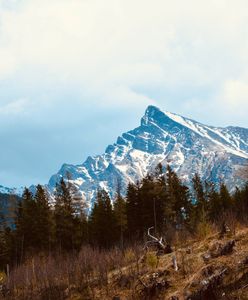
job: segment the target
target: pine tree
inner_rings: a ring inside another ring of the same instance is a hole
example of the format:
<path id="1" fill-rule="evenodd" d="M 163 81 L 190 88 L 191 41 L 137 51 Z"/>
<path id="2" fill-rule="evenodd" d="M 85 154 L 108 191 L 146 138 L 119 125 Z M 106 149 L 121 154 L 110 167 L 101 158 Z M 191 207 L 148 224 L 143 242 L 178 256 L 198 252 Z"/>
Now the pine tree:
<path id="1" fill-rule="evenodd" d="M 0 268 L 2 269 L 6 268 L 6 266 L 7 264 L 12 265 L 15 263 L 16 264 L 15 244 L 15 236 L 12 230 L 8 227 L 1 231 L 0 232 L 0 254 L 1 252 L 0 259 Z"/>
<path id="2" fill-rule="evenodd" d="M 157 218 L 156 216 L 158 229 L 161 233 L 166 227 L 166 222 L 165 209 L 167 201 L 167 200 L 166 180 L 165 175 L 164 168 L 161 163 L 159 163 L 155 170 L 155 177 L 154 194 L 155 192 L 157 198 L 156 201 L 156 212 Z"/>
<path id="3" fill-rule="evenodd" d="M 38 238 L 37 233 L 37 220 L 36 216 L 37 212 L 37 207 L 36 203 L 33 198 L 33 196 L 29 189 L 25 188 L 23 193 L 22 200 L 19 202 L 18 207 L 16 222 L 16 227 L 17 245 L 18 251 L 20 254 L 20 259 L 24 258 L 25 253 L 33 251 L 37 242 Z"/>
<path id="4" fill-rule="evenodd" d="M 127 218 L 126 207 L 126 203 L 123 197 L 121 196 L 120 191 L 120 185 L 118 184 L 115 201 L 114 202 L 114 214 L 116 222 L 117 230 L 118 234 L 119 232 L 120 240 L 120 246 L 123 250 L 124 237 L 124 234 L 127 228 Z"/>
<path id="5" fill-rule="evenodd" d="M 241 200 L 242 198 L 241 202 L 242 204 L 241 209 L 243 213 L 244 218 L 243 216 L 244 221 L 247 221 L 248 217 L 248 182 L 247 182 L 241 192 Z"/>
<path id="6" fill-rule="evenodd" d="M 214 185 L 212 185 L 208 193 L 208 199 L 209 205 L 208 214 L 210 221 L 214 222 L 214 221 L 218 220 L 223 210 L 221 201 L 219 193 L 216 190 Z"/>
<path id="7" fill-rule="evenodd" d="M 2 231 L 6 228 L 6 224 L 5 209 L 5 204 L 3 200 L 4 199 L 0 199 L 0 231 Z"/>
<path id="8" fill-rule="evenodd" d="M 189 196 L 189 190 L 186 186 L 182 184 L 176 173 L 172 170 L 170 166 L 168 166 L 167 169 L 166 183 L 167 199 L 165 207 L 165 216 L 167 223 L 173 224 L 176 229 L 181 228 L 185 225 L 187 225 L 189 221 L 189 217 L 192 207 Z"/>
<path id="9" fill-rule="evenodd" d="M 193 192 L 193 199 L 194 205 L 192 211 L 193 211 L 193 215 L 191 217 L 191 223 L 194 227 L 198 225 L 197 224 L 201 222 L 206 223 L 207 221 L 208 202 L 207 201 L 207 194 L 204 188 L 204 186 L 198 174 L 195 174 L 195 175 L 192 180 Z M 205 186 L 207 186 L 207 183 L 205 183 Z"/>
<path id="10" fill-rule="evenodd" d="M 36 247 L 41 250 L 47 250 L 51 247 L 52 239 L 52 228 L 53 226 L 52 221 L 52 217 L 48 201 L 48 199 L 47 195 L 45 191 L 41 185 L 37 185 L 36 189 L 36 193 L 34 199 L 36 202 L 37 211 L 36 216 L 36 220 L 37 240 Z"/>
<path id="11" fill-rule="evenodd" d="M 60 182 L 56 187 L 55 200 L 54 220 L 55 222 L 55 238 L 57 247 L 61 249 L 68 250 L 72 250 L 74 245 L 73 243 L 74 237 L 74 230 L 73 226 L 74 222 L 74 213 L 72 205 L 72 201 L 69 189 L 66 184 L 63 177 Z"/>
<path id="12" fill-rule="evenodd" d="M 139 193 L 139 188 L 138 183 L 136 184 L 129 183 L 127 189 L 126 199 L 127 215 L 127 221 L 128 233 L 130 238 L 141 238 L 143 234 L 142 225 L 141 207 L 141 203 Z"/>
<path id="13" fill-rule="evenodd" d="M 99 190 L 97 194 L 96 201 L 92 210 L 89 221 L 90 225 L 91 244 L 98 247 L 103 248 L 108 248 L 114 245 L 116 238 L 116 222 L 114 216 L 114 214 L 111 203 L 108 193 L 104 190 Z"/>
<path id="14" fill-rule="evenodd" d="M 233 201 L 231 196 L 225 184 L 223 183 L 222 182 L 220 189 L 219 198 L 220 196 L 220 203 L 221 201 L 223 211 L 227 211 L 231 209 L 233 206 Z"/>
<path id="15" fill-rule="evenodd" d="M 147 232 L 147 228 L 154 227 L 156 233 L 157 231 L 161 231 L 162 227 L 163 219 L 163 201 L 161 193 L 161 189 L 160 182 L 158 182 L 154 176 L 149 174 L 142 180 L 139 192 L 139 196 L 141 203 L 141 212 L 142 228 L 143 232 Z"/>
<path id="16" fill-rule="evenodd" d="M 141 213 L 142 231 L 144 234 L 147 229 L 148 228 L 154 226 L 157 230 L 157 223 L 156 216 L 157 218 L 156 211 L 156 195 L 154 195 L 154 190 L 153 192 L 154 185 L 152 176 L 148 174 L 141 182 L 141 183 L 139 191 L 139 198 L 141 202 Z"/>

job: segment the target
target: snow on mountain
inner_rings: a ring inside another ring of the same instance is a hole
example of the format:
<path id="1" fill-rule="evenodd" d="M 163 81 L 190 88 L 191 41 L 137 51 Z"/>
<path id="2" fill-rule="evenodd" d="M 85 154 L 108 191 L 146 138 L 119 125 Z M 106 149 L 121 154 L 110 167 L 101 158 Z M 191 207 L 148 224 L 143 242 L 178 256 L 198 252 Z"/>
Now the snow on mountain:
<path id="1" fill-rule="evenodd" d="M 17 188 L 11 188 L 5 187 L 1 185 L 0 186 L 0 194 L 14 194 L 20 196 L 22 195 L 24 189 L 23 187 Z"/>
<path id="2" fill-rule="evenodd" d="M 223 181 L 231 188 L 242 183 L 241 178 L 237 177 L 236 170 L 248 163 L 248 129 L 237 127 L 230 127 L 222 128 L 204 125 L 200 123 L 184 117 L 168 112 L 164 112 L 154 106 L 149 106 L 146 110 L 145 114 L 141 120 L 140 126 L 119 136 L 114 144 L 108 146 L 104 154 L 91 157 L 90 155 L 83 164 L 77 165 L 64 164 L 57 174 L 53 175 L 49 181 L 47 188 L 52 194 L 56 184 L 62 177 L 66 177 L 69 172 L 70 180 L 80 191 L 89 205 L 92 205 L 98 188 L 105 189 L 113 197 L 115 193 L 118 180 L 122 185 L 122 192 L 124 192 L 128 183 L 138 181 L 149 172 L 153 171 L 159 162 L 165 165 L 170 164 L 183 180 L 188 184 L 195 172 L 198 172 L 203 179 L 208 179 L 218 183 Z"/>

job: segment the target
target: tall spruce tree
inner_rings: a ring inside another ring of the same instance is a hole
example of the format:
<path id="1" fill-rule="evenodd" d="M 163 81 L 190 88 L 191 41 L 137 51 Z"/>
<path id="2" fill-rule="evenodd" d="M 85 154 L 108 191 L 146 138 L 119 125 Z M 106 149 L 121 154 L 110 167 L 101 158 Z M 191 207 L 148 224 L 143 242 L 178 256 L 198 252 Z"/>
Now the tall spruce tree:
<path id="1" fill-rule="evenodd" d="M 117 236 L 116 231 L 116 224 L 114 214 L 111 203 L 108 193 L 104 190 L 99 190 L 97 193 L 96 201 L 93 208 L 89 219 L 91 243 L 93 246 L 97 246 L 101 248 L 108 248 L 114 245 Z"/>
<path id="2" fill-rule="evenodd" d="M 147 228 L 154 227 L 156 233 L 157 231 L 161 231 L 162 227 L 163 219 L 163 200 L 161 196 L 161 188 L 160 184 L 154 176 L 149 174 L 142 180 L 139 192 L 139 197 L 141 201 L 141 211 L 142 229 L 145 234 L 147 232 Z"/>
<path id="3" fill-rule="evenodd" d="M 208 211 L 208 216 L 211 222 L 214 222 L 219 219 L 220 216 L 223 211 L 223 209 L 219 193 L 216 190 L 215 185 L 212 185 L 208 193 L 208 200 L 209 204 Z"/>
<path id="4" fill-rule="evenodd" d="M 123 250 L 124 242 L 124 235 L 127 228 L 127 220 L 126 203 L 124 199 L 121 195 L 120 188 L 120 184 L 118 183 L 115 200 L 114 203 L 114 214 L 116 222 L 117 230 L 118 235 L 119 233 L 120 239 L 120 246 Z"/>
<path id="5" fill-rule="evenodd" d="M 19 202 L 16 221 L 17 248 L 21 259 L 24 258 L 25 253 L 34 251 L 38 240 L 37 231 L 37 220 L 36 216 L 37 212 L 37 206 L 35 201 L 34 201 L 32 193 L 30 192 L 28 188 L 25 188 L 22 196 L 22 200 Z"/>
<path id="6" fill-rule="evenodd" d="M 37 209 L 36 215 L 37 237 L 36 247 L 41 250 L 47 250 L 51 248 L 52 238 L 52 230 L 53 226 L 52 221 L 52 217 L 48 201 L 48 197 L 46 193 L 46 192 L 42 186 L 38 184 L 36 188 L 36 193 L 34 199 L 36 202 L 36 211 Z"/>
<path id="7" fill-rule="evenodd" d="M 155 170 L 155 179 L 154 192 L 156 195 L 157 199 L 156 203 L 157 219 L 157 226 L 159 231 L 162 232 L 166 227 L 166 223 L 165 208 L 167 201 L 166 181 L 165 173 L 164 168 L 161 163 L 159 163 Z"/>
<path id="8" fill-rule="evenodd" d="M 73 229 L 74 221 L 74 213 L 72 205 L 72 201 L 69 189 L 65 182 L 63 177 L 60 182 L 56 187 L 55 200 L 54 218 L 55 224 L 55 238 L 57 247 L 62 250 L 72 250 L 74 247 L 74 227 Z"/>
<path id="9" fill-rule="evenodd" d="M 128 234 L 130 238 L 141 238 L 143 234 L 142 220 L 141 209 L 141 201 L 139 193 L 139 183 L 135 184 L 129 183 L 127 189 L 126 199 L 127 215 L 127 220 Z"/>
<path id="10" fill-rule="evenodd" d="M 74 241 L 73 239 L 74 248 L 79 250 L 82 244 L 84 244 L 88 242 L 88 227 L 87 216 L 86 212 L 87 208 L 85 200 L 82 194 L 78 188 L 78 187 L 74 185 L 72 179 L 72 175 L 69 173 L 66 174 L 67 181 L 67 185 L 69 192 L 71 200 L 71 205 L 73 210 L 74 220 L 73 219 L 74 227 Z"/>
<path id="11" fill-rule="evenodd" d="M 193 192 L 193 202 L 194 204 L 192 210 L 191 219 L 192 217 L 191 223 L 194 227 L 195 226 L 200 222 L 206 223 L 207 221 L 208 204 L 207 193 L 205 190 L 204 185 L 201 180 L 199 175 L 195 174 L 192 180 Z"/>
<path id="12" fill-rule="evenodd" d="M 220 187 L 220 190 L 219 194 L 220 200 L 222 207 L 223 212 L 225 212 L 229 210 L 233 207 L 233 200 L 225 184 L 223 182 Z"/>
<path id="13" fill-rule="evenodd" d="M 185 225 L 187 225 L 189 221 L 189 217 L 192 206 L 189 196 L 189 190 L 186 186 L 182 184 L 179 178 L 176 173 L 172 170 L 170 166 L 168 166 L 167 169 L 166 185 L 167 199 L 165 207 L 165 216 L 167 223 L 172 224 L 176 228 L 181 228 Z"/>

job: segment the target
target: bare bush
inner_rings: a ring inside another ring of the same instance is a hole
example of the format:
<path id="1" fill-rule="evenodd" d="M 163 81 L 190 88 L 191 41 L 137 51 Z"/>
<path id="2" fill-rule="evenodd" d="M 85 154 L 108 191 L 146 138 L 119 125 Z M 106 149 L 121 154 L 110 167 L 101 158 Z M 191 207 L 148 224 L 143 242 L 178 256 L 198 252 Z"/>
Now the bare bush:
<path id="1" fill-rule="evenodd" d="M 86 299 L 95 299 L 95 292 L 96 288 L 104 289 L 108 293 L 109 275 L 120 272 L 127 262 L 136 264 L 137 263 L 140 250 L 136 249 L 128 249 L 125 253 L 117 249 L 105 250 L 93 249 L 89 246 L 84 246 L 79 253 L 63 254 L 56 254 L 48 256 L 41 254 L 34 256 L 26 261 L 21 265 L 11 270 L 8 285 L 8 294 L 7 299 L 64 299 L 67 297 L 79 292 Z"/>

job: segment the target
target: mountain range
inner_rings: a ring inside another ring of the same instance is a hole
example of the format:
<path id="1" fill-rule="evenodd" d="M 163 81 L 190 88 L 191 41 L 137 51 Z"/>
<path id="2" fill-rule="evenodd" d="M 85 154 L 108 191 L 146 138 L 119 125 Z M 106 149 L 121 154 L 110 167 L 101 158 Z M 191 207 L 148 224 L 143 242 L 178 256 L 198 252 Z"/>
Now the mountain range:
<path id="1" fill-rule="evenodd" d="M 77 165 L 67 164 L 63 164 L 59 172 L 51 177 L 46 187 L 51 195 L 54 191 L 56 183 L 60 181 L 62 177 L 66 178 L 70 173 L 69 181 L 75 185 L 90 206 L 94 200 L 98 189 L 105 189 L 113 197 L 116 191 L 117 185 L 120 183 L 123 194 L 129 182 L 135 182 L 141 179 L 149 172 L 153 172 L 158 163 L 165 165 L 169 164 L 178 174 L 185 184 L 189 184 L 195 173 L 199 174 L 203 180 L 210 180 L 218 184 L 224 181 L 231 190 L 242 184 L 242 178 L 240 178 L 238 170 L 248 164 L 248 129 L 244 128 L 231 126 L 223 128 L 205 125 L 201 123 L 178 115 L 173 113 L 163 111 L 154 106 L 148 106 L 142 119 L 138 127 L 119 136 L 114 144 L 108 146 L 103 154 L 95 156 L 89 156 L 84 163 Z"/>
<path id="2" fill-rule="evenodd" d="M 199 174 L 203 180 L 210 180 L 218 185 L 223 182 L 232 190 L 244 182 L 238 172 L 248 165 L 248 128 L 229 126 L 224 128 L 205 125 L 201 123 L 173 113 L 163 111 L 154 106 L 148 106 L 144 115 L 141 119 L 140 126 L 119 136 L 114 144 L 108 146 L 103 154 L 95 156 L 89 156 L 81 165 L 63 164 L 60 170 L 50 178 L 49 182 L 45 186 L 50 195 L 53 195 L 57 183 L 63 178 L 67 178 L 77 189 L 90 207 L 94 201 L 98 189 L 105 189 L 113 198 L 116 192 L 117 186 L 121 185 L 121 191 L 123 195 L 129 182 L 135 183 L 140 180 L 149 172 L 153 172 L 159 163 L 165 166 L 169 164 L 178 174 L 185 184 L 189 184 L 195 173 Z M 23 189 L 13 189 L 0 186 L 0 193 L 7 194 L 15 193 L 20 195 Z"/>

